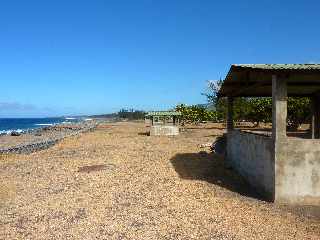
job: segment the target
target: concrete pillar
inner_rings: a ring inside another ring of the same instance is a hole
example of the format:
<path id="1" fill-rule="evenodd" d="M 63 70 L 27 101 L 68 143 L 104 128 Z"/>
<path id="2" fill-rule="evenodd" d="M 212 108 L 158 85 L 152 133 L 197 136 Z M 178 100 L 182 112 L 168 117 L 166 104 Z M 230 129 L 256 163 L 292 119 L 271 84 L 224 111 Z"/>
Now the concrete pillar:
<path id="1" fill-rule="evenodd" d="M 312 139 L 319 139 L 320 137 L 320 94 L 318 93 L 312 97 L 312 120 L 311 127 L 312 135 Z"/>
<path id="2" fill-rule="evenodd" d="M 232 140 L 230 140 L 232 137 L 232 130 L 234 129 L 233 116 L 233 100 L 235 100 L 231 97 L 228 97 L 227 100 L 227 117 L 226 121 L 227 127 L 227 135 L 226 144 L 225 163 L 225 167 L 228 168 L 232 168 L 232 160 L 230 156 L 228 154 L 232 152 L 231 149 L 231 145 L 228 143 Z"/>
<path id="3" fill-rule="evenodd" d="M 227 100 L 227 131 L 229 132 L 233 130 L 234 129 L 233 116 L 233 100 L 235 100 L 231 97 L 228 97 Z"/>
<path id="4" fill-rule="evenodd" d="M 274 150 L 274 175 L 272 179 L 274 183 L 274 189 L 272 198 L 276 202 L 285 202 L 285 186 L 283 186 L 283 182 L 285 177 L 284 172 L 285 171 L 284 167 L 287 160 L 288 151 L 287 146 L 287 136 L 286 132 L 287 120 L 287 86 L 286 79 L 282 78 L 278 78 L 278 76 L 274 75 L 272 77 L 272 135 Z"/>
<path id="5" fill-rule="evenodd" d="M 272 78 L 272 131 L 272 135 L 273 139 L 277 140 L 278 139 L 286 139 L 287 135 L 286 136 L 287 116 L 287 84 L 285 79 L 280 79 L 275 75 L 273 75 Z"/>

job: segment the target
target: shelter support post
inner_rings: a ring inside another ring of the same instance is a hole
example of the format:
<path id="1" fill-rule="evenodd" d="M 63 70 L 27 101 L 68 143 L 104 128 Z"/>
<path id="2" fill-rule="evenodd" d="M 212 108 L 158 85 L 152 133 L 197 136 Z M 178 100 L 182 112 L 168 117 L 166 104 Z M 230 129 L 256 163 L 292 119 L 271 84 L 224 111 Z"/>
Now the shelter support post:
<path id="1" fill-rule="evenodd" d="M 287 135 L 286 136 L 287 116 L 287 84 L 285 80 L 286 79 L 279 79 L 278 76 L 274 75 L 272 77 L 272 135 L 275 140 L 282 139 L 286 139 Z"/>
<path id="2" fill-rule="evenodd" d="M 318 93 L 314 95 L 312 99 L 312 121 L 311 125 L 312 135 L 312 139 L 319 139 L 320 137 L 320 93 Z"/>
<path id="3" fill-rule="evenodd" d="M 227 112 L 227 131 L 229 132 L 233 130 L 234 129 L 233 116 L 233 101 L 234 101 L 233 97 L 228 97 L 227 100 L 228 104 L 226 105 L 228 105 Z"/>
<path id="4" fill-rule="evenodd" d="M 151 119 L 151 124 L 153 127 L 154 123 L 154 116 L 152 116 Z"/>
<path id="5" fill-rule="evenodd" d="M 283 186 L 284 170 L 285 163 L 287 162 L 288 149 L 287 148 L 287 136 L 286 132 L 287 120 L 287 86 L 286 79 L 273 75 L 272 78 L 272 134 L 274 150 L 274 162 L 275 166 L 274 171 L 274 176 L 273 178 L 274 182 L 273 186 L 274 186 L 273 196 L 272 197 L 274 201 L 278 202 L 282 202 L 283 195 L 286 190 L 286 186 Z"/>

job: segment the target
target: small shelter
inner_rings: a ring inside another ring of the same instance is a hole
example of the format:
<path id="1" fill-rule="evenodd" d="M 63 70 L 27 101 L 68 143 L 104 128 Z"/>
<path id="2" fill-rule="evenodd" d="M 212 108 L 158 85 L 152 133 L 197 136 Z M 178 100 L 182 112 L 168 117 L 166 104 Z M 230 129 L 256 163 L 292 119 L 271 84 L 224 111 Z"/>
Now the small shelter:
<path id="1" fill-rule="evenodd" d="M 226 158 L 227 164 L 236 170 L 255 188 L 269 199 L 276 202 L 293 204 L 314 205 L 320 205 L 320 88 L 320 64 L 241 64 L 239 65 L 232 65 L 219 92 L 219 97 L 227 97 L 228 101 L 227 126 L 227 145 Z M 233 122 L 233 98 L 238 97 L 272 97 L 272 132 L 269 134 L 258 132 L 235 129 Z M 313 113 L 311 127 L 312 133 L 310 139 L 287 135 L 287 96 L 304 97 L 311 97 Z"/>
<path id="2" fill-rule="evenodd" d="M 164 135 L 168 136 L 177 135 L 179 134 L 179 125 L 181 113 L 180 112 L 172 111 L 155 111 L 151 112 L 147 112 L 146 119 L 149 119 L 151 122 L 150 136 L 157 136 Z"/>

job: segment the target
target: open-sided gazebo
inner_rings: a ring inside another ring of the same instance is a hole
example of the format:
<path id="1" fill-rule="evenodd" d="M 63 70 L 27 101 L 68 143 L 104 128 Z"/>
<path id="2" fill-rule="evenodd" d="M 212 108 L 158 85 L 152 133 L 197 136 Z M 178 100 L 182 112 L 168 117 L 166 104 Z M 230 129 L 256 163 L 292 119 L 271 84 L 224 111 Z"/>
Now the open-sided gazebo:
<path id="1" fill-rule="evenodd" d="M 227 128 L 227 145 L 226 160 L 228 164 L 239 172 L 253 186 L 270 200 L 283 203 L 313 205 L 320 205 L 320 80 L 320 64 L 241 64 L 239 65 L 232 65 L 224 81 L 219 93 L 219 97 L 227 97 L 228 101 Z M 268 97 L 272 95 L 272 134 L 268 135 L 234 129 L 233 120 L 233 98 L 238 97 Z M 311 128 L 312 134 L 310 139 L 287 136 L 286 128 L 287 124 L 287 96 L 306 97 L 312 97 L 313 114 Z"/>
<path id="2" fill-rule="evenodd" d="M 181 113 L 180 112 L 172 111 L 155 111 L 151 112 L 148 112 L 146 116 L 147 119 L 150 119 L 151 123 L 150 135 L 153 136 L 158 136 L 162 135 L 171 136 L 178 135 L 179 133 L 179 123 L 181 115 Z"/>

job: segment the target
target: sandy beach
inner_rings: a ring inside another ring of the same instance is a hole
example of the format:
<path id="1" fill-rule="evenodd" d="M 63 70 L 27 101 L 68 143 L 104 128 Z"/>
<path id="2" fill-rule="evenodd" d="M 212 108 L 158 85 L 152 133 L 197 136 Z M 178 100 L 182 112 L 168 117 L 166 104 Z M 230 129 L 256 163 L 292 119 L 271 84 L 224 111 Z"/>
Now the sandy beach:
<path id="1" fill-rule="evenodd" d="M 1 155 L 0 168 L 0 239 L 178 239 L 320 239 L 320 209 L 315 207 L 291 207 L 278 205 L 264 201 L 233 171 L 225 169 L 222 157 L 210 152 L 210 148 L 200 146 L 213 141 L 225 131 L 215 125 L 188 126 L 178 137 L 148 137 L 145 123 L 133 122 L 101 124 L 93 131 L 64 139 L 51 148 L 29 154 Z"/>

